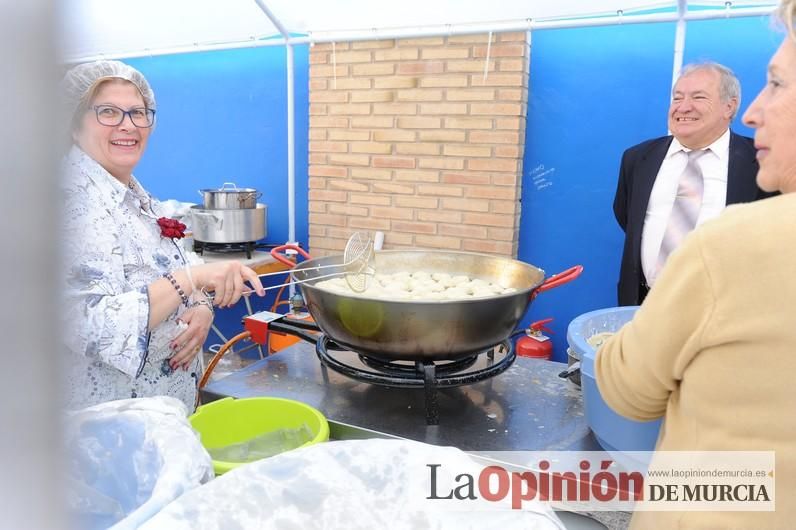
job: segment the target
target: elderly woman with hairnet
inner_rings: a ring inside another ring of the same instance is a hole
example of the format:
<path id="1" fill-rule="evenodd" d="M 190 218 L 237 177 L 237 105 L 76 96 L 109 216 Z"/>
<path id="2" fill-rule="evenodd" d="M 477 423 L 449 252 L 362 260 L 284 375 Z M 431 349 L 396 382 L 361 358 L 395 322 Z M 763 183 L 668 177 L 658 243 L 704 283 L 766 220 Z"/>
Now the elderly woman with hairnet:
<path id="1" fill-rule="evenodd" d="M 634 514 L 633 528 L 793 528 L 796 523 L 796 432 L 796 226 L 796 0 L 783 0 L 777 13 L 789 32 L 769 63 L 767 84 L 744 114 L 744 123 L 754 128 L 759 167 L 757 183 L 764 191 L 779 191 L 783 194 L 757 202 L 729 207 L 719 218 L 698 228 L 671 257 L 657 283 L 632 320 L 598 350 L 595 363 L 598 386 L 607 403 L 619 413 L 636 420 L 649 420 L 663 416 L 665 420 L 655 449 L 662 451 L 771 451 L 775 452 L 776 512 L 735 511 L 641 512 Z"/>
<path id="2" fill-rule="evenodd" d="M 247 280 L 260 296 L 265 294 L 256 272 L 233 261 L 189 267 L 180 245 L 173 240 L 175 226 L 162 218 L 163 206 L 146 191 L 132 173 L 142 155 L 155 122 L 155 96 L 142 73 L 118 61 L 101 61 L 74 66 L 64 77 L 62 89 L 71 113 L 71 147 L 63 162 L 64 212 L 64 256 L 67 327 L 65 334 L 68 352 L 66 407 L 79 408 L 116 399 L 164 395 L 180 398 L 192 411 L 196 403 L 199 361 L 197 357 L 214 318 L 211 301 L 202 291 L 214 291 L 213 304 L 224 307 L 234 304 L 241 296 Z"/>

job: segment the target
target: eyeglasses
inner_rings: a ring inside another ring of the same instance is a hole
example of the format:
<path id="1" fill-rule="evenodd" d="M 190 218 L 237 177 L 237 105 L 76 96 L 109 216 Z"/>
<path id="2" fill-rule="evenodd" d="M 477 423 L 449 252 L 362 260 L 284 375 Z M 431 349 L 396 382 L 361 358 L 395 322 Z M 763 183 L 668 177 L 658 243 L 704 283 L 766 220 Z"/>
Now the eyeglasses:
<path id="1" fill-rule="evenodd" d="M 124 120 L 125 116 L 129 116 L 134 126 L 141 128 L 146 128 L 150 127 L 154 124 L 155 110 L 146 108 L 134 108 L 127 111 L 113 105 L 99 105 L 92 107 L 95 111 L 97 120 L 101 125 L 113 127 L 120 125 Z"/>

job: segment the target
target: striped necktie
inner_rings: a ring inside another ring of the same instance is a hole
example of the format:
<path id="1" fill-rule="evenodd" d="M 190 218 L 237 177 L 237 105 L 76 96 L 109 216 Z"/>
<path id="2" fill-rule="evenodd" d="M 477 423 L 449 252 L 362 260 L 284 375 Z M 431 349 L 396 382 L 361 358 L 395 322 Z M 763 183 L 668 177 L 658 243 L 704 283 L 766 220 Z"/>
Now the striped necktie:
<path id="1" fill-rule="evenodd" d="M 705 154 L 708 150 L 693 150 L 687 152 L 688 162 L 679 180 L 677 193 L 669 220 L 662 241 L 656 267 L 659 273 L 671 253 L 682 241 L 687 234 L 695 228 L 702 204 L 704 183 L 701 169 L 698 163 L 699 158 Z"/>

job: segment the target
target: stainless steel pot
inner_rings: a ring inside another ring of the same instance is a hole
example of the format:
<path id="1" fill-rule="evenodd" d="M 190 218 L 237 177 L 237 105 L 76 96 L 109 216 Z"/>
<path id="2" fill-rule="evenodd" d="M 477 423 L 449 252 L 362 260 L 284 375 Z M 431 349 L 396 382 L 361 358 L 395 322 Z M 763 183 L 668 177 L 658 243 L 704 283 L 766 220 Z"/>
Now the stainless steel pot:
<path id="1" fill-rule="evenodd" d="M 267 206 L 263 204 L 257 204 L 255 208 L 239 209 L 203 209 L 197 205 L 190 207 L 191 223 L 194 240 L 207 243 L 238 243 L 258 241 L 267 235 L 266 218 Z"/>
<path id="2" fill-rule="evenodd" d="M 578 387 L 581 387 L 581 360 L 577 353 L 571 348 L 567 348 L 568 364 L 567 369 L 559 373 L 559 377 L 567 379 Z"/>
<path id="3" fill-rule="evenodd" d="M 387 273 L 420 271 L 437 272 L 474 277 L 516 288 L 516 292 L 492 297 L 457 301 L 390 301 L 355 295 L 346 296 L 315 287 L 312 281 L 300 284 L 309 311 L 322 331 L 339 344 L 358 352 L 387 360 L 444 360 L 461 358 L 494 346 L 509 337 L 523 316 L 535 295 L 576 278 L 583 269 L 580 265 L 544 281 L 545 271 L 526 263 L 502 257 L 461 252 L 422 251 L 396 251 L 378 251 L 373 259 L 377 273 Z M 315 267 L 343 263 L 343 256 L 337 255 L 305 261 L 295 267 L 293 274 L 297 281 L 309 280 L 329 274 L 335 269 Z"/>
<path id="4" fill-rule="evenodd" d="M 204 209 L 252 209 L 256 207 L 256 201 L 262 194 L 253 188 L 239 188 L 233 183 L 229 182 L 225 182 L 220 189 L 207 189 L 199 190 L 200 195 L 203 197 L 203 203 Z"/>

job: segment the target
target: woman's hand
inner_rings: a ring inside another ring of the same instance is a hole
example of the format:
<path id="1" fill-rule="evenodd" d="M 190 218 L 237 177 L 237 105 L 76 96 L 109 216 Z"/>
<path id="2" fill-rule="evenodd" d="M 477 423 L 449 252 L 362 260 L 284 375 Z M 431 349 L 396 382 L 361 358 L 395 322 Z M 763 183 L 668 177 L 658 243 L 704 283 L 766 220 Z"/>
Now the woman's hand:
<path id="1" fill-rule="evenodd" d="M 213 319 L 213 313 L 208 306 L 200 305 L 196 305 L 186 310 L 181 316 L 180 320 L 189 326 L 173 340 L 170 345 L 175 354 L 169 359 L 169 363 L 172 369 L 187 369 L 197 355 L 201 350 L 211 327 Z"/>
<path id="2" fill-rule="evenodd" d="M 236 261 L 232 261 L 204 264 L 191 269 L 198 288 L 204 288 L 207 292 L 214 291 L 213 304 L 219 307 L 230 307 L 238 301 L 244 292 L 250 289 L 243 283 L 247 280 L 259 296 L 264 296 L 265 292 L 258 276 L 252 269 L 243 265 Z"/>

